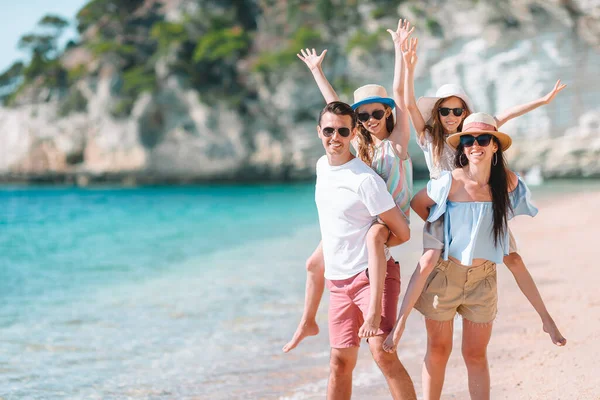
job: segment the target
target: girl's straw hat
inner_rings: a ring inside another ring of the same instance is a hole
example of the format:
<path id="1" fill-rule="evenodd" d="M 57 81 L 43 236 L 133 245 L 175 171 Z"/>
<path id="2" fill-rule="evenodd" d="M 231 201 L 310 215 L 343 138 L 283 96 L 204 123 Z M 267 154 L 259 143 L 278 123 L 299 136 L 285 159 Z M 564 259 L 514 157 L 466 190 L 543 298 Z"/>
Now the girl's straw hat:
<path id="1" fill-rule="evenodd" d="M 436 102 L 440 99 L 454 96 L 463 100 L 471 113 L 474 110 L 472 101 L 461 86 L 454 84 L 445 84 L 438 89 L 434 97 L 422 97 L 418 99 L 417 106 L 426 124 L 429 124 L 432 116 L 432 110 Z"/>
<path id="2" fill-rule="evenodd" d="M 450 135 L 445 141 L 452 147 L 456 149 L 460 141 L 461 136 L 469 134 L 478 134 L 489 133 L 496 137 L 500 143 L 502 151 L 508 150 L 512 143 L 512 139 L 505 133 L 498 132 L 495 118 L 489 114 L 483 113 L 472 113 L 463 121 L 463 131 Z"/>
<path id="3" fill-rule="evenodd" d="M 362 105 L 366 104 L 377 103 L 382 103 L 392 108 L 395 108 L 395 101 L 387 95 L 386 89 L 382 86 L 374 84 L 369 84 L 363 86 L 359 88 L 354 91 L 354 103 L 351 107 L 355 110 Z"/>

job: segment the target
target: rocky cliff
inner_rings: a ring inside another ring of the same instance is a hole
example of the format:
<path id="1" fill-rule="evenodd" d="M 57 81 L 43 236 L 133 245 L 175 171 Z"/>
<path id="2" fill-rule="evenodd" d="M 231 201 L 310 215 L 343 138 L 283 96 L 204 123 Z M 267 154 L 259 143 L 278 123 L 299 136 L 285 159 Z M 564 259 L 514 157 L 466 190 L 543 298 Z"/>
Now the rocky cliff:
<path id="1" fill-rule="evenodd" d="M 21 86 L 9 106 L 0 108 L 0 173 L 4 180 L 72 181 L 83 184 L 105 180 L 127 184 L 150 182 L 190 182 L 214 180 L 285 180 L 309 178 L 314 172 L 314 164 L 323 151 L 316 137 L 315 118 L 324 102 L 304 65 L 294 57 L 299 47 L 329 48 L 324 71 L 344 100 L 351 102 L 351 90 L 365 83 L 379 83 L 391 88 L 394 49 L 384 28 L 395 27 L 400 16 L 415 22 L 420 47 L 416 95 L 431 95 L 442 83 L 459 82 L 472 97 L 478 110 L 493 113 L 544 95 L 559 77 L 569 86 L 552 103 L 506 124 L 504 130 L 516 138 L 509 156 L 513 169 L 526 170 L 537 165 L 547 177 L 600 177 L 600 78 L 600 4 L 596 1 L 433 1 L 422 2 L 377 0 L 358 2 L 323 0 L 290 5 L 285 0 L 231 2 L 172 0 L 167 1 L 145 0 L 118 20 L 87 21 L 79 12 L 81 41 L 60 54 L 60 63 L 71 78 L 61 87 L 49 86 L 42 77 Z M 416 145 L 411 154 L 422 177 L 426 167 Z M 109 47 L 97 37 L 111 38 L 129 49 Z M 215 22 L 206 27 L 206 14 Z"/>

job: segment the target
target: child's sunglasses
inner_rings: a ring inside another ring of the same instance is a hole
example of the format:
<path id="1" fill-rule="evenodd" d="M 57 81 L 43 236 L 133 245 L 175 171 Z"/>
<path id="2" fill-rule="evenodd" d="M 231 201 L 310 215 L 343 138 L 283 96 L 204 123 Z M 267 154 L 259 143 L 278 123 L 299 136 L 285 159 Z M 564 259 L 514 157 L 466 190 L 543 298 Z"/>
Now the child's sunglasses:
<path id="1" fill-rule="evenodd" d="M 379 120 L 380 120 L 384 117 L 385 113 L 385 110 L 377 110 L 370 114 L 366 112 L 361 112 L 357 114 L 357 119 L 362 122 L 366 122 L 370 119 L 371 115 L 374 119 Z"/>
<path id="2" fill-rule="evenodd" d="M 464 110 L 463 108 L 452 108 L 442 107 L 438 109 L 438 110 L 441 116 L 445 116 L 444 117 L 449 115 L 451 111 L 453 112 L 454 116 L 460 116 L 463 114 Z"/>
<path id="3" fill-rule="evenodd" d="M 493 134 L 482 134 L 476 137 L 467 133 L 466 135 L 460 136 L 460 144 L 464 147 L 470 147 L 474 145 L 475 141 L 477 141 L 478 145 L 482 147 L 485 147 L 489 145 L 493 137 Z"/>
<path id="4" fill-rule="evenodd" d="M 345 127 L 339 128 L 327 127 L 325 127 L 321 129 L 322 134 L 326 137 L 330 137 L 333 136 L 334 132 L 337 131 L 339 135 L 343 137 L 347 137 L 350 135 L 351 131 L 350 129 Z"/>

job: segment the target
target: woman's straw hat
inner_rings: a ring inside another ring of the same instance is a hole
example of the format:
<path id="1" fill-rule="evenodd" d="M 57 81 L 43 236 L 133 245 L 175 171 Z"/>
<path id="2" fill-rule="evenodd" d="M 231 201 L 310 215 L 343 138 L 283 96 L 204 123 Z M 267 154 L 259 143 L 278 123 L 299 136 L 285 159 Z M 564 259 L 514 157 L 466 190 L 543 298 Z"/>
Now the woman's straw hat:
<path id="1" fill-rule="evenodd" d="M 507 150 L 512 144 L 512 139 L 507 134 L 497 131 L 497 124 L 494 117 L 485 113 L 472 113 L 464 120 L 462 131 L 451 135 L 445 141 L 452 147 L 456 149 L 460 142 L 460 137 L 469 134 L 480 134 L 489 133 L 496 137 L 500 143 L 500 146 L 503 151 Z"/>

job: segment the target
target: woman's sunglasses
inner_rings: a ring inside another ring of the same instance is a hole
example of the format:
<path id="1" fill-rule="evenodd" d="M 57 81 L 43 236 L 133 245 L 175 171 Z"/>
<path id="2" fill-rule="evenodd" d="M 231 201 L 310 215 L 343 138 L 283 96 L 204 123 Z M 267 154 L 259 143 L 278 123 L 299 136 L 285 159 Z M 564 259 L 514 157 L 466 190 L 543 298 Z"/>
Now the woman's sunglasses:
<path id="1" fill-rule="evenodd" d="M 361 112 L 357 114 L 357 119 L 362 122 L 366 122 L 370 119 L 371 115 L 374 119 L 379 120 L 380 120 L 384 117 L 385 113 L 385 110 L 377 110 L 370 114 L 366 112 Z"/>
<path id="2" fill-rule="evenodd" d="M 330 137 L 333 136 L 334 132 L 337 131 L 339 135 L 343 137 L 347 137 L 350 135 L 351 131 L 350 129 L 345 127 L 339 128 L 327 127 L 325 127 L 321 129 L 322 134 L 326 137 Z"/>
<path id="3" fill-rule="evenodd" d="M 476 137 L 469 134 L 467 134 L 460 137 L 460 144 L 464 147 L 470 147 L 474 145 L 475 141 L 477 141 L 478 145 L 482 147 L 485 147 L 489 145 L 493 137 L 493 134 L 482 134 Z"/>
<path id="4" fill-rule="evenodd" d="M 445 116 L 444 117 L 449 115 L 451 111 L 453 112 L 454 116 L 460 116 L 463 114 L 464 110 L 463 108 L 452 108 L 442 107 L 438 109 L 438 110 L 441 116 Z"/>

